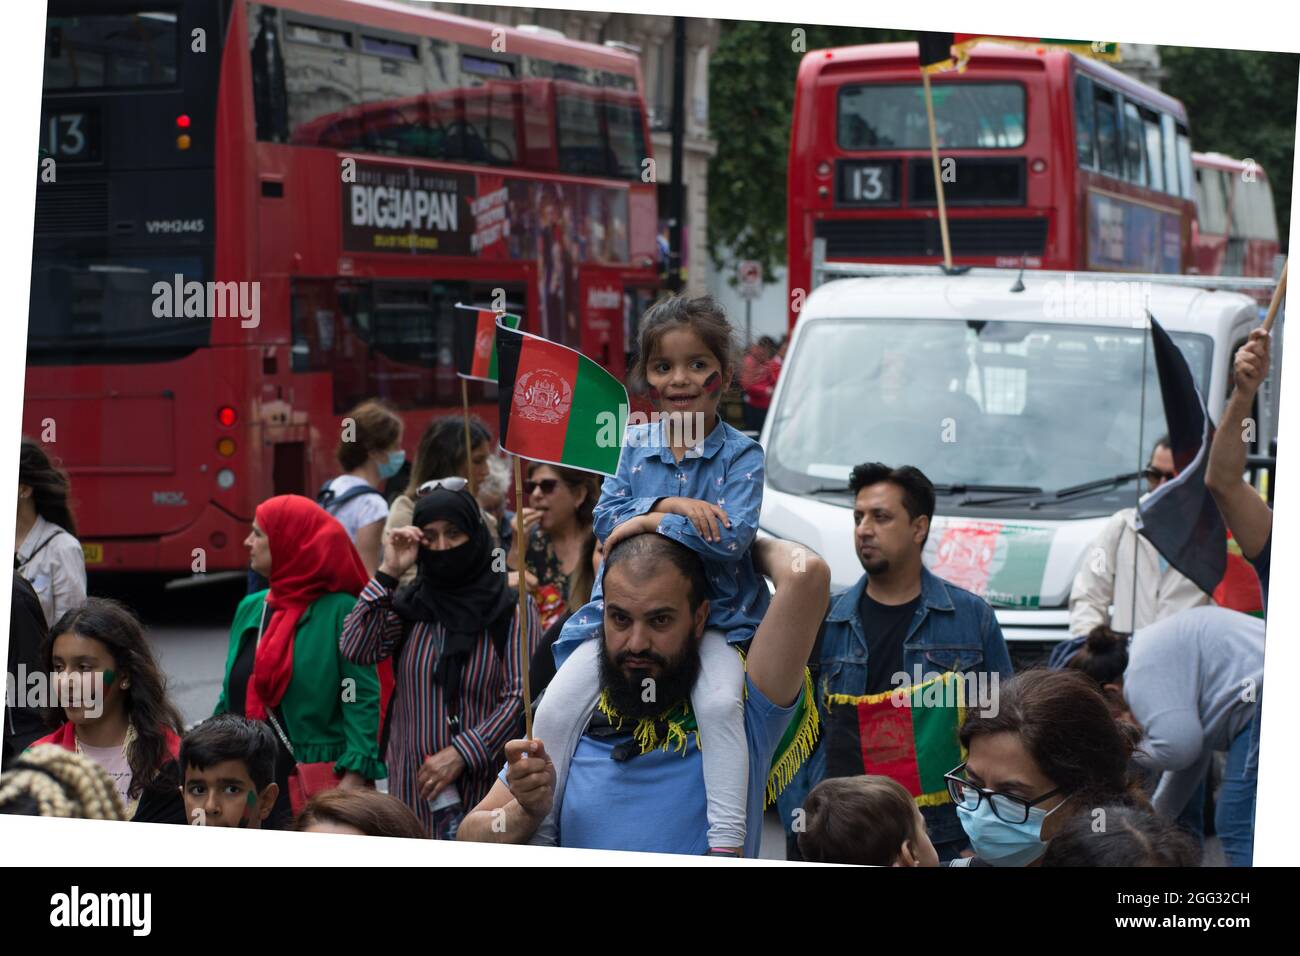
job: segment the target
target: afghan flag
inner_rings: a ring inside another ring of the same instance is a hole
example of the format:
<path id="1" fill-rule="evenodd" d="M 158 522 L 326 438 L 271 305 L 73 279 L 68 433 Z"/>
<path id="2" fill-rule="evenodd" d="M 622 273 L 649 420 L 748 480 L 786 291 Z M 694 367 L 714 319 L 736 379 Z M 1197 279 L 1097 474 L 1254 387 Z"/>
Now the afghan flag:
<path id="1" fill-rule="evenodd" d="M 1152 342 L 1176 476 L 1142 499 L 1138 506 L 1138 529 L 1173 567 L 1208 594 L 1213 594 L 1227 571 L 1227 528 L 1205 484 L 1207 461 L 1214 430 L 1190 370 L 1180 350 L 1155 319 L 1150 319 Z"/>
<path id="2" fill-rule="evenodd" d="M 494 383 L 498 382 L 498 362 L 496 348 L 495 329 L 498 315 L 509 328 L 517 329 L 522 321 L 519 316 L 507 313 L 498 313 L 492 310 L 457 304 L 456 308 L 475 313 L 475 321 L 472 326 L 467 322 L 456 322 L 454 345 L 457 374 L 460 378 Z"/>
<path id="3" fill-rule="evenodd" d="M 496 350 L 499 366 L 499 446 L 505 451 L 530 460 L 614 476 L 617 469 L 624 439 L 620 427 L 626 419 L 627 391 L 618 379 L 580 352 L 498 322 L 496 326 Z"/>
<path id="4" fill-rule="evenodd" d="M 874 695 L 856 696 L 837 694 L 827 696 L 826 777 L 839 777 L 872 774 L 890 777 L 909 791 L 919 806 L 936 806 L 951 802 L 944 775 L 962 763 L 964 756 L 957 733 L 966 714 L 965 694 L 966 680 L 960 673 L 948 672 L 919 684 Z"/>
<path id="5" fill-rule="evenodd" d="M 918 40 L 921 70 L 930 73 L 965 69 L 971 48 L 981 42 L 989 42 L 1039 50 L 1062 49 L 1092 58 L 1115 61 L 1120 59 L 1119 43 L 1101 42 L 1074 39 L 952 33 L 918 33 Z"/>

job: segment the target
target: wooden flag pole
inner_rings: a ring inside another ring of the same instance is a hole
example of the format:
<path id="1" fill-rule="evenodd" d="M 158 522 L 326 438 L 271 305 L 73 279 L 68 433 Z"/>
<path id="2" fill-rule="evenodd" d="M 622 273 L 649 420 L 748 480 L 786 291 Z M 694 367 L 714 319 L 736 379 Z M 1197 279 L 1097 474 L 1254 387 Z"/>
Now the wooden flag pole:
<path id="1" fill-rule="evenodd" d="M 1281 272 L 1278 284 L 1275 290 L 1262 327 L 1267 331 L 1271 331 L 1276 315 L 1281 303 L 1285 296 L 1287 277 L 1287 271 L 1289 264 L 1289 256 Z"/>
<path id="2" fill-rule="evenodd" d="M 461 384 L 465 447 L 465 466 L 471 494 L 476 496 L 477 492 L 472 459 L 472 450 L 468 388 L 467 380 L 463 376 L 460 380 Z"/>
<path id="3" fill-rule="evenodd" d="M 937 135 L 929 74 L 923 67 L 921 71 L 929 132 L 930 147 L 940 226 L 945 268 L 950 271 L 952 267 L 952 258 L 944 195 L 937 144 Z"/>
<path id="4" fill-rule="evenodd" d="M 525 559 L 525 547 L 522 512 L 523 508 L 523 492 L 520 456 L 514 455 L 514 475 L 516 508 L 515 521 L 515 535 L 517 543 L 518 591 L 519 599 L 518 616 L 521 651 L 523 700 L 527 739 L 532 739 L 532 708 L 529 677 L 530 655 L 527 622 L 527 585 Z"/>

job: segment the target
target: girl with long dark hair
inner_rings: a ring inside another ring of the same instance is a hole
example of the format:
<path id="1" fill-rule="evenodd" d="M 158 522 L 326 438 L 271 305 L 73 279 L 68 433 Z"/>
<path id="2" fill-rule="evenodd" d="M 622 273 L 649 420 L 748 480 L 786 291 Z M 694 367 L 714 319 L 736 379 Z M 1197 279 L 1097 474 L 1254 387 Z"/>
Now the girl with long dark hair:
<path id="1" fill-rule="evenodd" d="M 113 600 L 91 597 L 79 609 L 65 613 L 55 624 L 43 650 L 43 663 L 67 706 L 49 709 L 48 719 L 59 728 L 31 745 L 53 744 L 91 759 L 109 773 L 126 807 L 127 818 L 139 822 L 186 823 L 176 761 L 180 745 L 181 717 L 166 693 L 166 683 L 139 622 L 129 610 Z"/>

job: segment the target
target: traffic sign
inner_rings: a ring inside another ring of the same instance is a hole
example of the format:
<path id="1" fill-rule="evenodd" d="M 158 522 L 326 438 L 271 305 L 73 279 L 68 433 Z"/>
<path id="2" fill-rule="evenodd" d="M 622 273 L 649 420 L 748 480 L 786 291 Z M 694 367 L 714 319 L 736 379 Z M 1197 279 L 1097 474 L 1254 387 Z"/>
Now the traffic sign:
<path id="1" fill-rule="evenodd" d="M 751 300 L 760 297 L 763 285 L 761 263 L 753 260 L 741 260 L 737 266 L 737 283 L 740 296 L 744 299 Z"/>

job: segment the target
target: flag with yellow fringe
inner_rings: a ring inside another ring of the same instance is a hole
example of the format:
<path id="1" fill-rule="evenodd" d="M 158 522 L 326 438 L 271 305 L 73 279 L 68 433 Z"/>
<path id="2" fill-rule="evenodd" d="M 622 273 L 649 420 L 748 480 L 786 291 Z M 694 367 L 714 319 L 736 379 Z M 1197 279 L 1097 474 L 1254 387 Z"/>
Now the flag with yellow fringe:
<path id="1" fill-rule="evenodd" d="M 855 696 L 840 694 L 827 694 L 826 777 L 872 774 L 889 777 L 906 788 L 920 806 L 936 806 L 951 802 L 943 776 L 961 763 L 965 757 L 957 734 L 966 713 L 965 680 L 961 674 L 948 672 L 915 685 L 873 695 Z"/>

